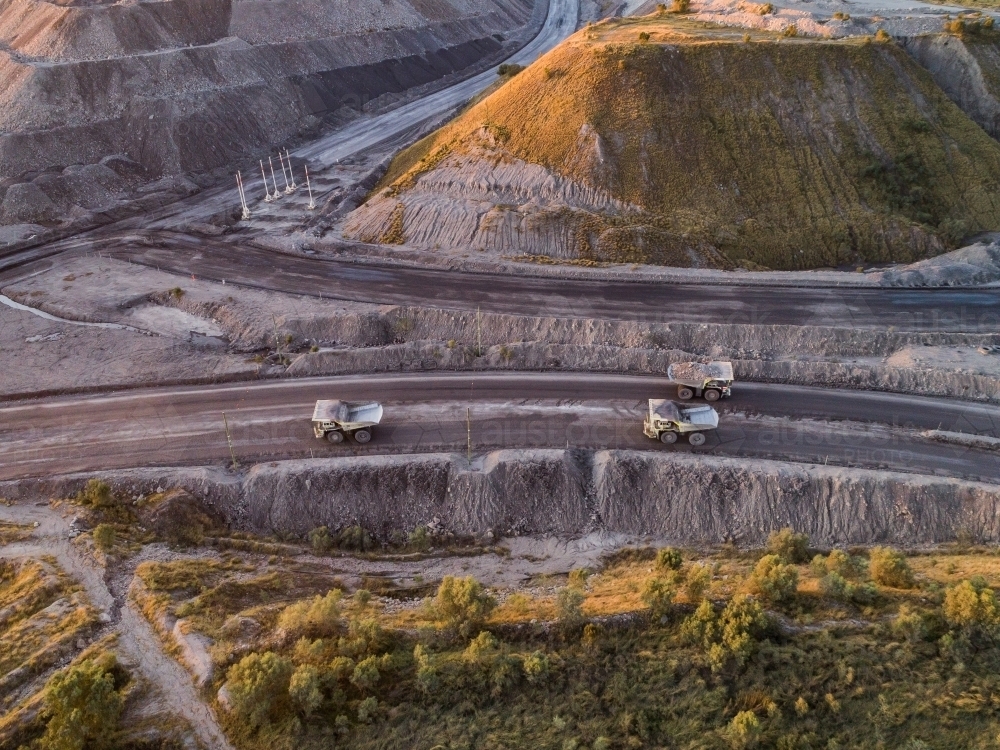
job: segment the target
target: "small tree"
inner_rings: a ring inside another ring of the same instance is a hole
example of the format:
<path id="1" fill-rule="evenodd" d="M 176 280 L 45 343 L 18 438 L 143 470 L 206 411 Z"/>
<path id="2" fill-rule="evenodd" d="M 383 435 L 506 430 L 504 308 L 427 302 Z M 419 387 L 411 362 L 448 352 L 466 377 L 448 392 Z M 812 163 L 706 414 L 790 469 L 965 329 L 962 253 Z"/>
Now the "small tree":
<path id="1" fill-rule="evenodd" d="M 869 565 L 870 573 L 875 582 L 881 585 L 896 588 L 911 588 L 915 585 L 913 573 L 904 555 L 896 549 L 881 547 L 876 547 L 869 552 Z"/>
<path id="2" fill-rule="evenodd" d="M 496 604 L 495 599 L 488 594 L 474 577 L 459 578 L 445 575 L 438 589 L 433 606 L 438 620 L 455 629 L 462 638 L 470 638 L 471 632 L 478 631 Z"/>
<path id="3" fill-rule="evenodd" d="M 101 523 L 95 527 L 93 533 L 93 540 L 96 547 L 103 552 L 107 552 L 114 546 L 116 539 L 116 532 L 113 526 Z"/>
<path id="4" fill-rule="evenodd" d="M 748 581 L 748 585 L 752 593 L 771 603 L 781 603 L 790 600 L 796 592 L 798 581 L 798 572 L 793 566 L 782 563 L 782 558 L 774 554 L 769 554 L 760 559 L 754 569 Z"/>
<path id="5" fill-rule="evenodd" d="M 671 547 L 658 549 L 656 556 L 656 568 L 661 571 L 665 571 L 670 570 L 675 571 L 680 569 L 683 563 L 681 552 Z"/>
<path id="6" fill-rule="evenodd" d="M 583 625 L 584 619 L 582 605 L 586 597 L 584 593 L 578 589 L 571 587 L 564 587 L 557 593 L 556 607 L 560 625 L 566 633 L 575 632 Z"/>
<path id="7" fill-rule="evenodd" d="M 648 580 L 642 593 L 642 600 L 650 609 L 651 621 L 660 621 L 670 616 L 674 597 L 676 592 L 673 584 L 660 577 Z"/>
<path id="8" fill-rule="evenodd" d="M 320 686 L 320 675 L 318 669 L 314 666 L 306 664 L 298 667 L 292 675 L 289 686 L 289 695 L 304 716 L 309 717 L 322 704 L 323 696 Z"/>
<path id="9" fill-rule="evenodd" d="M 293 669 L 291 661 L 275 653 L 268 651 L 263 653 L 250 653 L 228 671 L 226 684 L 234 712 L 252 729 L 257 729 L 277 718 L 281 707 L 287 702 Z"/>
<path id="10" fill-rule="evenodd" d="M 703 597 L 711 582 L 711 569 L 706 565 L 698 563 L 689 565 L 684 574 L 682 587 L 685 595 L 689 602 L 693 602 L 700 601 Z"/>
<path id="11" fill-rule="evenodd" d="M 112 745 L 111 734 L 116 730 L 123 706 L 122 696 L 115 689 L 113 675 L 99 662 L 89 659 L 54 675 L 48 684 L 45 696 L 45 711 L 50 716 L 45 732 L 40 741 L 42 750 L 82 750 L 86 747 L 107 747 Z"/>
<path id="12" fill-rule="evenodd" d="M 809 561 L 808 553 L 809 535 L 802 533 L 795 533 L 789 526 L 778 531 L 770 532 L 767 544 L 767 551 L 782 558 L 784 562 L 797 564 Z"/>
<path id="13" fill-rule="evenodd" d="M 943 611 L 948 624 L 954 628 L 963 630 L 969 637 L 978 636 L 994 637 L 1000 627 L 1000 609 L 994 591 L 989 587 L 984 579 L 978 577 L 972 580 L 964 580 L 946 592 Z"/>
<path id="14" fill-rule="evenodd" d="M 314 552 L 321 554 L 330 550 L 333 545 L 333 540 L 329 532 L 328 526 L 321 526 L 311 530 L 308 535 L 311 546 Z"/>
<path id="15" fill-rule="evenodd" d="M 370 656 L 365 659 L 357 663 L 353 672 L 350 678 L 350 682 L 360 690 L 367 692 L 373 690 L 382 678 L 378 668 L 380 663 L 379 657 Z"/>

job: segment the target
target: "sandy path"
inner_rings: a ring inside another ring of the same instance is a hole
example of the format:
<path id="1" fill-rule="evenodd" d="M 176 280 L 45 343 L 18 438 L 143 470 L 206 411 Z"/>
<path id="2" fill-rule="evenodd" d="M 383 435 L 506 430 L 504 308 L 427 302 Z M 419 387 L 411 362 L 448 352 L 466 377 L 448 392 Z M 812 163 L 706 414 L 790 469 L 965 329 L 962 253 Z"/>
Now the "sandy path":
<path id="1" fill-rule="evenodd" d="M 16 505 L 11 507 L 0 506 L 0 519 L 17 523 L 39 523 L 33 541 L 0 547 L 0 558 L 37 557 L 43 555 L 53 555 L 61 567 L 83 585 L 92 603 L 112 617 L 112 627 L 118 636 L 118 647 L 125 660 L 136 665 L 145 679 L 160 691 L 159 697 L 167 711 L 186 720 L 204 746 L 212 749 L 231 750 L 232 746 L 220 728 L 210 708 L 201 700 L 188 673 L 163 651 L 162 644 L 151 626 L 126 596 L 116 597 L 109 588 L 100 569 L 84 556 L 68 541 L 69 521 L 50 507 Z"/>

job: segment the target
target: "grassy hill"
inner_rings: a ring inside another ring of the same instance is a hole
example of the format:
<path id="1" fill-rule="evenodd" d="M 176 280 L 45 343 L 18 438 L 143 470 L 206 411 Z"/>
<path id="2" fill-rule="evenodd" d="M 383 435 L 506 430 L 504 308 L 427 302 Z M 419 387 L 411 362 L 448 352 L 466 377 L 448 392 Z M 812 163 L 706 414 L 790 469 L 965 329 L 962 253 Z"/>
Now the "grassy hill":
<path id="1" fill-rule="evenodd" d="M 763 32 L 713 28 L 666 14 L 600 24 L 584 29 L 442 129 L 400 155 L 370 201 L 347 222 L 346 234 L 369 240 L 445 246 L 458 244 L 447 223 L 457 215 L 469 226 L 469 205 L 459 209 L 463 176 L 481 178 L 484 168 L 497 183 L 476 198 L 473 247 L 555 254 L 545 234 L 562 221 L 570 255 L 586 259 L 794 269 L 868 261 L 910 261 L 946 250 L 977 231 L 1000 229 L 1000 146 L 948 99 L 924 69 L 891 42 L 789 38 Z M 543 167 L 563 188 L 548 195 L 532 176 L 528 190 L 537 200 L 517 201 L 524 165 Z M 489 225 L 515 225 L 519 240 L 491 240 Z M 589 201 L 560 210 L 559 197 L 573 191 L 591 191 Z"/>

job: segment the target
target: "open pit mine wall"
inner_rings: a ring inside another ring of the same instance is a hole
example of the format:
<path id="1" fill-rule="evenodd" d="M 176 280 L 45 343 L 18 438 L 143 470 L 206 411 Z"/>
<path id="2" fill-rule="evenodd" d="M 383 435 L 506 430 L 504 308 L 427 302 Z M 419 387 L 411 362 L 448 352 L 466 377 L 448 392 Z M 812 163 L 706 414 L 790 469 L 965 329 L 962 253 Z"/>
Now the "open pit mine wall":
<path id="1" fill-rule="evenodd" d="M 0 180 L 47 167 L 94 163 L 109 154 L 126 154 L 156 175 L 209 170 L 261 152 L 298 135 L 316 135 L 324 119 L 386 102 L 386 97 L 427 90 L 451 80 L 456 74 L 486 68 L 532 37 L 544 22 L 546 0 L 482 0 L 478 12 L 458 18 L 428 12 L 393 30 L 360 29 L 349 33 L 320 28 L 293 29 L 292 39 L 277 38 L 275 30 L 260 29 L 260 19 L 245 20 L 247 2 L 192 0 L 107 6 L 61 8 L 34 0 L 0 1 Z"/>
<path id="2" fill-rule="evenodd" d="M 918 475 L 766 461 L 750 461 L 664 451 L 511 450 L 489 453 L 468 465 L 465 456 L 446 454 L 348 457 L 261 463 L 238 475 L 213 468 L 147 469 L 99 474 L 121 492 L 149 494 L 159 488 L 182 487 L 211 503 L 226 516 L 233 527 L 265 533 L 279 531 L 303 534 L 320 525 L 339 528 L 358 523 L 383 540 L 396 530 L 409 531 L 436 518 L 442 526 L 458 534 L 543 534 L 576 535 L 598 530 L 691 543 L 715 543 L 732 540 L 743 546 L 761 546 L 771 530 L 787 526 L 809 533 L 815 544 L 876 544 L 917 545 L 949 541 L 961 533 L 989 543 L 1000 542 L 1000 486 Z M 0 495 L 24 501 L 66 496 L 77 491 L 92 474 L 0 484 Z"/>

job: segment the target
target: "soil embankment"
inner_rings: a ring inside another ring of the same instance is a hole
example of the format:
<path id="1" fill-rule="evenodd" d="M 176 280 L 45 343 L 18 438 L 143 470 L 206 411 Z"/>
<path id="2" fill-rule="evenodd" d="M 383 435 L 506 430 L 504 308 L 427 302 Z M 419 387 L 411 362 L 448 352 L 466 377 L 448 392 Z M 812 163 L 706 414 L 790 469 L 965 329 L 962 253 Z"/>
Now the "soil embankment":
<path id="1" fill-rule="evenodd" d="M 690 543 L 734 541 L 744 545 L 763 545 L 770 530 L 787 526 L 809 533 L 815 543 L 913 545 L 948 541 L 960 534 L 991 543 L 1000 542 L 1000 489 L 993 485 L 924 476 L 758 460 L 754 461 L 663 452 L 538 450 L 493 452 L 468 463 L 463 455 L 442 454 L 319 459 L 261 463 L 238 475 L 212 468 L 131 470 L 104 474 L 104 478 L 120 489 L 147 493 L 166 486 L 180 486 L 213 503 L 236 527 L 258 531 L 303 534 L 322 524 L 337 529 L 358 523 L 382 538 L 434 521 L 455 533 L 477 535 L 561 534 L 577 535 L 594 531 L 652 536 Z M 13 498 L 63 496 L 79 489 L 90 475 L 0 484 L 0 494 Z"/>
<path id="2" fill-rule="evenodd" d="M 426 249 L 468 247 L 501 254 L 703 267 L 800 269 L 868 261 L 911 261 L 941 253 L 971 233 L 1000 227 L 1000 197 L 992 176 L 1000 166 L 1000 146 L 963 112 L 910 56 L 895 44 L 862 40 L 782 39 L 775 34 L 700 27 L 686 21 L 654 16 L 603 23 L 581 31 L 452 123 L 398 156 L 377 192 L 345 221 L 344 236 L 367 242 L 410 245 Z"/>

